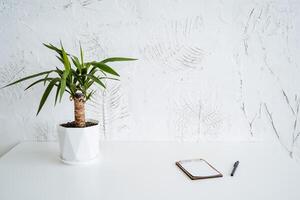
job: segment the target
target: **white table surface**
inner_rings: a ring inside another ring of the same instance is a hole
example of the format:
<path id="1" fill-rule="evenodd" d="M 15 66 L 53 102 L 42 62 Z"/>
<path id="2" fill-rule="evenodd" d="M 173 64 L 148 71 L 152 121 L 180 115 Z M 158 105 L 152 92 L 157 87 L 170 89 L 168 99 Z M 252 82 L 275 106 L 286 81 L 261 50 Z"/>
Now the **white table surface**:
<path id="1" fill-rule="evenodd" d="M 186 143 L 164 142 L 102 142 L 101 147 L 101 160 L 91 165 L 75 166 L 64 165 L 58 159 L 58 143 L 37 143 L 25 142 L 18 145 L 0 159 L 0 200 L 95 200 L 118 200 L 122 199 L 135 200 L 158 199 L 156 200 L 180 199 L 199 200 L 203 199 L 216 200 L 224 199 L 233 200 L 259 200 L 277 199 L 284 200 L 300 200 L 300 164 L 289 158 L 286 152 L 276 144 L 252 143 Z M 204 158 L 224 174 L 223 178 L 192 181 L 175 166 L 175 161 L 190 158 Z M 241 161 L 234 177 L 229 176 L 233 163 L 237 160 Z"/>

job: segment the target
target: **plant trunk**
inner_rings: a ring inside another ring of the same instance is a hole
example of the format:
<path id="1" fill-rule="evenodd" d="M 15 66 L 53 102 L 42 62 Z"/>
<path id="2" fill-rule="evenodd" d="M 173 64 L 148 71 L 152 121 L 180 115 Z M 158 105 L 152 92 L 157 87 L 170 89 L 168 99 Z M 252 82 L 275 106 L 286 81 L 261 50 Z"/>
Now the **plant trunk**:
<path id="1" fill-rule="evenodd" d="M 85 127 L 86 124 L 85 119 L 85 99 L 83 94 L 77 93 L 74 98 L 74 106 L 75 122 L 75 126 L 78 127 Z"/>

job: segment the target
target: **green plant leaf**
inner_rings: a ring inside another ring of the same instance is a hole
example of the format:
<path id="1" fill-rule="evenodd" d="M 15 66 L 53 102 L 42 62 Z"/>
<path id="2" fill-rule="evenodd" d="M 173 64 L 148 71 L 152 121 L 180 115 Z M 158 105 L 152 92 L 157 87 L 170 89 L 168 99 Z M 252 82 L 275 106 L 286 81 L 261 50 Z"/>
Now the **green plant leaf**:
<path id="1" fill-rule="evenodd" d="M 62 46 L 62 53 L 64 65 L 66 70 L 69 72 L 71 68 L 70 62 L 68 58 L 67 54 L 63 48 Z"/>
<path id="2" fill-rule="evenodd" d="M 63 71 L 56 67 L 55 73 L 56 72 L 61 78 L 63 75 Z"/>
<path id="3" fill-rule="evenodd" d="M 79 60 L 76 56 L 72 56 L 74 57 L 71 57 L 73 63 L 76 67 L 77 68 L 79 73 L 81 73 L 82 66 Z"/>
<path id="4" fill-rule="evenodd" d="M 88 77 L 89 77 L 89 78 L 100 85 L 104 88 L 106 88 L 106 87 L 100 79 L 92 75 L 86 74 L 88 75 L 83 75 Z"/>
<path id="5" fill-rule="evenodd" d="M 98 68 L 103 71 L 116 76 L 120 76 L 116 71 L 107 65 L 103 63 L 99 62 L 91 62 L 92 65 Z"/>
<path id="6" fill-rule="evenodd" d="M 71 91 L 72 94 L 75 94 L 76 92 L 76 85 L 72 83 L 70 83 L 69 87 Z"/>
<path id="7" fill-rule="evenodd" d="M 87 81 L 84 86 L 86 90 L 89 89 L 94 82 L 93 80 L 89 81 L 90 82 Z"/>
<path id="8" fill-rule="evenodd" d="M 67 82 L 67 77 L 69 73 L 67 70 L 64 70 L 63 73 L 63 75 L 61 79 L 60 94 L 60 101 L 61 101 L 63 94 L 66 88 Z"/>
<path id="9" fill-rule="evenodd" d="M 96 91 L 93 90 L 87 95 L 86 100 L 86 101 L 89 100 Z"/>
<path id="10" fill-rule="evenodd" d="M 82 82 L 84 83 L 88 80 L 86 80 L 86 76 L 82 76 L 82 75 L 86 75 L 88 71 L 88 69 L 89 68 L 86 67 L 82 68 L 81 75 Z"/>
<path id="11" fill-rule="evenodd" d="M 61 42 L 62 55 L 64 63 L 65 71 L 64 69 L 63 74 L 61 78 L 60 93 L 60 101 L 61 101 L 63 94 L 65 91 L 67 84 L 67 79 L 69 75 L 71 68 L 71 67 L 67 54 L 64 49 L 62 44 Z"/>
<path id="12" fill-rule="evenodd" d="M 50 49 L 55 51 L 59 54 L 61 55 L 61 49 L 60 49 L 49 43 L 50 44 L 47 44 L 43 43 L 44 46 Z"/>
<path id="13" fill-rule="evenodd" d="M 76 73 L 78 72 L 73 69 L 71 69 L 72 75 L 74 76 L 73 83 L 74 84 L 78 83 L 76 82 L 78 81 L 80 85 L 83 85 L 84 84 L 82 80 L 80 75 L 78 74 L 80 73 Z"/>
<path id="14" fill-rule="evenodd" d="M 58 56 L 55 57 L 59 60 L 60 60 L 60 62 L 64 64 L 64 63 L 63 59 Z"/>
<path id="15" fill-rule="evenodd" d="M 83 51 L 80 43 L 80 53 L 81 61 L 82 69 L 84 66 L 83 53 Z"/>
<path id="16" fill-rule="evenodd" d="M 55 101 L 54 105 L 56 105 L 58 99 L 60 88 L 60 84 L 61 86 L 60 82 L 57 86 L 56 94 L 55 97 Z"/>
<path id="17" fill-rule="evenodd" d="M 84 63 L 84 65 L 83 65 L 85 69 L 88 69 L 91 65 L 92 67 L 91 62 L 86 62 L 88 63 Z"/>
<path id="18" fill-rule="evenodd" d="M 113 80 L 120 81 L 120 79 L 108 77 L 102 77 L 98 79 L 102 80 L 100 79 L 106 79 Z"/>
<path id="19" fill-rule="evenodd" d="M 49 73 L 47 74 L 46 75 L 44 79 L 47 79 L 49 75 Z M 44 81 L 44 87 L 45 85 L 47 80 Z"/>
<path id="20" fill-rule="evenodd" d="M 41 99 L 37 113 L 37 115 L 38 115 L 42 108 L 50 93 L 53 87 L 58 80 L 59 82 L 59 78 L 56 78 L 52 80 L 47 87 Z"/>
<path id="21" fill-rule="evenodd" d="M 20 79 L 5 86 L 0 89 L 7 87 L 21 82 L 29 79 L 37 77 L 43 75 L 50 73 L 56 70 L 49 70 L 51 71 L 47 71 L 39 73 L 25 77 Z"/>
<path id="22" fill-rule="evenodd" d="M 119 57 L 111 57 L 113 58 L 108 58 L 101 61 L 101 63 L 115 62 L 120 61 L 133 61 L 138 59 L 133 58 Z"/>
<path id="23" fill-rule="evenodd" d="M 48 80 L 49 81 L 53 80 L 53 78 L 49 78 L 45 77 L 47 78 L 40 79 L 34 82 L 28 86 L 25 90 L 26 91 L 27 90 L 38 83 L 43 82 L 44 82 L 44 86 Z"/>
<path id="24" fill-rule="evenodd" d="M 61 57 L 62 59 L 62 50 L 55 46 L 50 43 L 48 44 L 43 43 L 44 46 L 58 53 Z M 67 53 L 68 57 L 69 56 L 72 55 Z"/>

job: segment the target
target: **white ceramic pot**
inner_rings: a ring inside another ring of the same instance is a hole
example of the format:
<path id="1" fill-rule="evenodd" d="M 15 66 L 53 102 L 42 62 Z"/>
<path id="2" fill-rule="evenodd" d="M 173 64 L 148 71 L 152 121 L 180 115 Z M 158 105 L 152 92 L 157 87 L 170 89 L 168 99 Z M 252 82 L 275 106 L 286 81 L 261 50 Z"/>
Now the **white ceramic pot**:
<path id="1" fill-rule="evenodd" d="M 60 158 L 62 162 L 73 165 L 78 164 L 86 164 L 90 163 L 98 158 L 99 150 L 99 142 L 100 138 L 99 131 L 99 124 L 96 120 L 97 125 L 92 126 L 83 128 L 70 128 L 64 127 L 60 125 L 58 127 L 58 135 L 60 150 Z M 88 120 L 88 121 L 96 122 L 92 120 Z"/>

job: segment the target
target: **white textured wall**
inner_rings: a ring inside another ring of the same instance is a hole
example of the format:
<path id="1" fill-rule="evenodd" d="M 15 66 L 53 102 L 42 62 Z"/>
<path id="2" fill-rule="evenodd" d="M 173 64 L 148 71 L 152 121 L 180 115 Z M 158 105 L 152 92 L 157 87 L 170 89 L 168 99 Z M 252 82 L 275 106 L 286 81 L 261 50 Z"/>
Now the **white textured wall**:
<path id="1" fill-rule="evenodd" d="M 298 114 L 300 95 L 299 66 L 300 5 L 300 1 L 294 0 L 175 0 L 46 0 L 0 0 L 0 87 L 24 75 L 49 69 L 59 65 L 52 52 L 41 46 L 42 42 L 58 44 L 60 38 L 72 53 L 78 53 L 78 42 L 81 42 L 88 58 L 99 59 L 109 56 L 124 56 L 137 57 L 139 61 L 114 65 L 122 77 L 121 83 L 108 83 L 108 90 L 99 92 L 88 106 L 88 116 L 101 120 L 101 133 L 103 138 L 125 140 L 254 140 L 258 139 L 279 140 L 283 148 L 287 149 L 287 154 L 296 157 L 300 155 L 300 144 Z M 35 117 L 36 111 L 43 87 L 37 87 L 25 93 L 23 91 L 26 84 L 0 90 L 0 153 L 5 151 L 19 140 L 52 140 L 56 138 L 55 129 L 59 121 L 72 119 L 72 104 L 66 96 L 63 103 L 53 108 L 53 96 L 39 116 Z"/>

